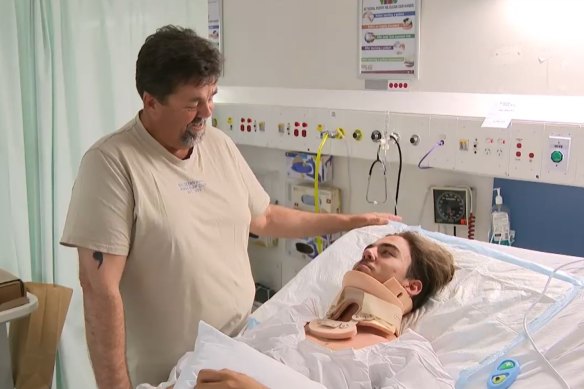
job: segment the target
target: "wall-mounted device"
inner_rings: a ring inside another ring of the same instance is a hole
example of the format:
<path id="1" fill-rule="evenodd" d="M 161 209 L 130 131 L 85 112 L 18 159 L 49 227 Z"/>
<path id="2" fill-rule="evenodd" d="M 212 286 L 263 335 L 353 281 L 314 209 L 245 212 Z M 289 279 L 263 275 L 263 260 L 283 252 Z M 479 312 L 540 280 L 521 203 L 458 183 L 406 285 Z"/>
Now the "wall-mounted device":
<path id="1" fill-rule="evenodd" d="M 291 203 L 294 208 L 306 211 L 314 211 L 315 202 L 314 193 L 314 186 L 310 184 L 297 184 L 291 186 Z M 319 186 L 319 202 L 320 212 L 329 213 L 341 213 L 341 193 L 339 188 L 327 186 Z"/>
<path id="2" fill-rule="evenodd" d="M 404 165 L 422 166 L 469 174 L 584 187 L 584 159 L 578 151 L 584 143 L 581 121 L 567 123 L 514 119 L 508 128 L 482 128 L 483 119 L 469 114 L 460 116 L 343 109 L 336 109 L 333 116 L 329 108 L 264 104 L 218 103 L 214 112 L 215 124 L 238 144 L 312 154 L 318 150 L 324 134 L 337 139 L 323 145 L 322 153 L 326 155 L 370 160 L 380 145 L 391 145 L 390 134 L 399 134 Z M 309 180 L 312 173 L 310 158 L 291 158 L 291 174 Z M 389 162 L 398 162 L 398 153 L 388 153 Z M 421 163 L 428 151 L 427 160 Z M 344 137 L 338 135 L 342 132 L 346 133 Z M 441 139 L 440 147 L 436 146 Z"/>
<path id="3" fill-rule="evenodd" d="M 434 208 L 434 223 L 444 225 L 467 225 L 468 223 L 471 211 L 471 188 L 467 187 L 432 187 L 433 202 Z"/>
<path id="4" fill-rule="evenodd" d="M 293 151 L 286 152 L 287 168 L 287 178 L 302 179 L 314 182 L 315 177 L 316 159 L 316 154 Z M 318 173 L 319 183 L 327 182 L 332 180 L 333 172 L 333 157 L 329 155 L 321 155 L 320 168 Z"/>
<path id="5" fill-rule="evenodd" d="M 307 237 L 305 238 L 292 239 L 288 241 L 288 254 L 307 261 L 315 258 L 319 253 L 318 248 L 317 237 Z M 336 233 L 335 236 L 329 235 L 324 235 L 320 237 L 322 244 L 322 250 L 326 249 L 338 236 Z"/>
<path id="6" fill-rule="evenodd" d="M 568 171 L 570 155 L 571 137 L 565 136 L 549 136 L 548 141 L 548 151 L 547 149 L 548 158 L 545 164 L 549 172 L 558 172 L 566 175 Z"/>

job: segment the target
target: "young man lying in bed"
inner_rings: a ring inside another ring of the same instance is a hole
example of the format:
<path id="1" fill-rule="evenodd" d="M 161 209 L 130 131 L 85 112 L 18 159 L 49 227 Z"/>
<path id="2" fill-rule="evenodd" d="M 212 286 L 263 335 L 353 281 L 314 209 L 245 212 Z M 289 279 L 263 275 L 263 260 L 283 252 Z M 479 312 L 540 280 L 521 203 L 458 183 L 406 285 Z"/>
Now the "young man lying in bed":
<path id="1" fill-rule="evenodd" d="M 429 377 L 445 387 L 450 387 L 450 378 L 443 370 L 429 343 L 425 339 L 411 331 L 400 338 L 402 317 L 422 306 L 452 279 L 454 272 L 453 256 L 443 247 L 414 232 L 403 232 L 384 237 L 366 247 L 359 262 L 345 274 L 340 292 L 324 316 L 319 318 L 318 311 L 310 301 L 262 322 L 259 326 L 247 331 L 236 339 L 304 374 L 313 380 L 334 388 L 389 387 L 396 382 L 403 383 L 404 378 L 399 376 L 399 370 Z M 251 378 L 228 370 L 221 372 L 202 370 L 199 374 L 196 388 L 265 388 Z M 399 336 L 401 341 L 392 343 Z"/>
<path id="2" fill-rule="evenodd" d="M 349 348 L 356 349 L 396 339 L 400 332 L 402 317 L 421 306 L 452 279 L 454 272 L 453 256 L 441 246 L 413 232 L 404 232 L 400 234 L 387 236 L 365 247 L 361 260 L 344 277 L 341 291 L 327 313 L 327 318 L 314 320 L 306 325 L 306 338 L 334 350 Z"/>

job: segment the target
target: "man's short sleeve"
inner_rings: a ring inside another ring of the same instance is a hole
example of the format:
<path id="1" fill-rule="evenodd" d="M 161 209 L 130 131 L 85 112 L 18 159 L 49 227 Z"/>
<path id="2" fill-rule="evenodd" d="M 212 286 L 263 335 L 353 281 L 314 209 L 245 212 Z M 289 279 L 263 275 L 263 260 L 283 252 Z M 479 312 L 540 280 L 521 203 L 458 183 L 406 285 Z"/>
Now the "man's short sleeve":
<path id="1" fill-rule="evenodd" d="M 270 201 L 270 197 L 261 185 L 240 152 L 236 145 L 230 141 L 229 143 L 241 173 L 244 182 L 248 190 L 249 195 L 248 202 L 252 218 L 259 216 L 265 213 Z"/>
<path id="2" fill-rule="evenodd" d="M 91 149 L 84 156 L 73 189 L 61 243 L 66 246 L 81 247 L 110 254 L 126 256 L 129 251 L 133 224 L 134 198 L 130 179 L 121 162 L 97 149 Z"/>

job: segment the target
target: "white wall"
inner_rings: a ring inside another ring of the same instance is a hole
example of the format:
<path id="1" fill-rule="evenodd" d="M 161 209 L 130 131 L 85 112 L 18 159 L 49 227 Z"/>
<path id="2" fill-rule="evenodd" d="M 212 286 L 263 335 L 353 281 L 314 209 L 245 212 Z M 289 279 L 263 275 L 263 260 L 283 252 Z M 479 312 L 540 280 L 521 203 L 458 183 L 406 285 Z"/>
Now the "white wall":
<path id="1" fill-rule="evenodd" d="M 584 24 L 577 19 L 584 9 L 584 2 L 575 0 L 422 0 L 420 79 L 412 85 L 412 90 L 448 92 L 527 94 L 584 95 L 584 79 L 581 66 L 584 61 Z M 363 89 L 364 81 L 357 78 L 357 38 L 358 8 L 356 0 L 224 0 L 225 46 L 226 64 L 223 85 L 337 89 Z"/>
<path id="2" fill-rule="evenodd" d="M 571 96 L 584 95 L 584 80 L 581 69 L 584 62 L 584 24 L 577 19 L 584 9 L 584 2 L 564 0 L 547 1 L 535 0 L 422 0 L 420 78 L 412 83 L 410 90 L 420 92 L 462 93 L 456 98 L 466 103 L 464 94 L 469 92 L 469 101 L 478 98 L 473 94 L 558 95 Z M 363 90 L 366 82 L 358 78 L 358 2 L 354 0 L 224 0 L 224 52 L 226 59 L 225 72 L 220 84 L 230 87 L 238 86 L 249 87 L 258 103 L 278 105 L 280 100 L 261 101 L 257 87 L 330 90 L 322 101 L 338 101 L 337 108 L 343 108 L 343 93 L 333 90 Z M 429 185 L 468 185 L 477 189 L 477 238 L 486 240 L 493 179 L 436 170 L 422 171 L 408 165 L 404 171 L 401 193 L 400 212 L 408 223 L 416 224 L 425 193 Z M 282 242 L 277 249 L 250 249 L 256 279 L 275 288 L 286 282 L 304 263 L 287 256 Z M 352 182 L 350 200 L 345 158 L 337 158 L 334 184 L 343 190 L 345 211 L 357 212 L 377 210 L 365 202 L 366 174 L 370 161 L 351 160 Z M 276 197 L 285 198 L 284 157 L 281 151 L 242 146 L 242 152 L 252 167 L 280 166 L 280 177 L 274 186 Z M 422 225 L 432 230 L 431 205 L 428 203 Z M 389 100 L 381 97 L 374 110 Z M 273 93 L 268 88 L 265 95 L 284 95 L 279 92 Z M 382 109 L 391 111 L 392 107 L 387 104 Z M 399 97 L 394 93 L 387 92 L 387 96 Z M 456 111 L 458 107 L 449 107 L 448 111 Z"/>

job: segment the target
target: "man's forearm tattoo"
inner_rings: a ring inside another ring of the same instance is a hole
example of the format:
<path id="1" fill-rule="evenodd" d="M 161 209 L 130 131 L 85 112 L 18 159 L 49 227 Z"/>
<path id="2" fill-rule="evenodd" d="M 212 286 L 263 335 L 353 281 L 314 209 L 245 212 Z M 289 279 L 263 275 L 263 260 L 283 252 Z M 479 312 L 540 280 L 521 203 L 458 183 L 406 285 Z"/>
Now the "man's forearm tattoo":
<path id="1" fill-rule="evenodd" d="M 98 251 L 96 251 L 93 253 L 93 257 L 98 263 L 98 269 L 100 268 L 103 262 L 103 253 Z"/>

